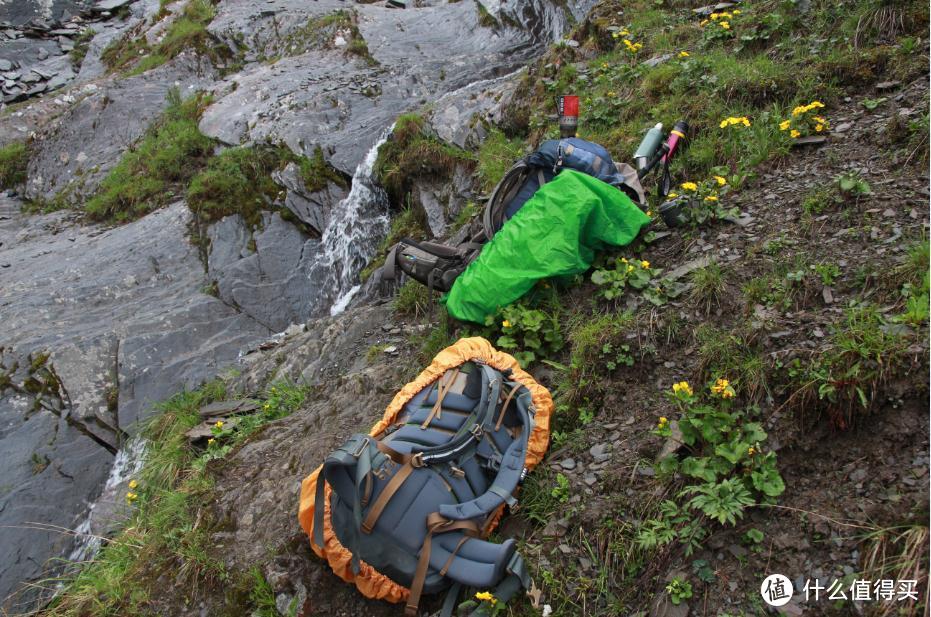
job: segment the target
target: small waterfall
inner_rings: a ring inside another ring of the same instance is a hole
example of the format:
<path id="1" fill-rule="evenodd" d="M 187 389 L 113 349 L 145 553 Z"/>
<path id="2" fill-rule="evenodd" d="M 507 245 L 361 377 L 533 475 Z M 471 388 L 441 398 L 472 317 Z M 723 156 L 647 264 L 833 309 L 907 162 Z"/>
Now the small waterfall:
<path id="1" fill-rule="evenodd" d="M 105 485 L 97 501 L 89 506 L 86 517 L 83 522 L 74 529 L 75 541 L 74 548 L 67 558 L 73 562 L 82 562 L 93 558 L 101 544 L 101 528 L 111 521 L 95 521 L 95 509 L 109 502 L 114 504 L 119 496 L 123 496 L 123 491 L 119 490 L 124 484 L 141 470 L 145 453 L 145 441 L 141 438 L 137 437 L 120 449 L 117 453 Z"/>
<path id="2" fill-rule="evenodd" d="M 393 129 L 393 125 L 382 134 L 355 171 L 349 195 L 334 207 L 328 224 L 322 235 L 319 255 L 309 269 L 308 278 L 315 283 L 323 296 L 332 299 L 330 314 L 337 315 L 344 311 L 361 286 L 358 279 L 359 272 L 366 266 L 377 250 L 378 242 L 388 232 L 390 221 L 388 214 L 389 203 L 386 192 L 374 182 L 372 175 L 379 148 L 387 140 Z"/>

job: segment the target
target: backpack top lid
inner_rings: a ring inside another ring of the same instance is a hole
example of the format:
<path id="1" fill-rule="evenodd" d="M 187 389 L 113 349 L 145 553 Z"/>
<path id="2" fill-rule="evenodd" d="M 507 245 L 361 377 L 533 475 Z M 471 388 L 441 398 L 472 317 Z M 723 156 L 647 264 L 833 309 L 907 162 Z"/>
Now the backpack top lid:
<path id="1" fill-rule="evenodd" d="M 558 140 L 547 140 L 532 154 L 527 159 L 529 164 L 544 167 L 552 168 L 557 171 L 563 168 L 569 168 L 587 174 L 615 187 L 619 187 L 625 183 L 625 179 L 618 171 L 609 152 L 601 145 L 579 138 L 574 137 Z"/>

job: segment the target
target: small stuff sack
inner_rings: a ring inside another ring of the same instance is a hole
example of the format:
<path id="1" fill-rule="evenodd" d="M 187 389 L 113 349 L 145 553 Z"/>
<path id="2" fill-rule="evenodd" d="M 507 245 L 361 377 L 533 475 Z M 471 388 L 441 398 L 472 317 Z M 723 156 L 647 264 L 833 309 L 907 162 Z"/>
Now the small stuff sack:
<path id="1" fill-rule="evenodd" d="M 300 519 L 317 553 L 327 559 L 337 574 L 356 585 L 366 596 L 406 603 L 405 615 L 416 615 L 421 595 L 450 589 L 443 614 L 451 614 L 461 586 L 490 589 L 502 603 L 531 582 L 513 539 L 497 543 L 486 540 L 507 505 L 516 503 L 514 494 L 525 473 L 541 459 L 547 446 L 552 402 L 549 393 L 524 372 L 510 356 L 497 351 L 483 338 L 462 339 L 439 354 L 419 378 L 401 390 L 371 434 L 354 434 L 303 483 Z"/>
<path id="2" fill-rule="evenodd" d="M 393 264 L 394 268 L 383 268 L 381 276 L 382 281 L 395 279 L 395 271 L 399 270 L 411 278 L 430 288 L 443 292 L 448 292 L 456 278 L 460 275 L 479 252 L 481 246 L 465 244 L 455 247 L 429 242 L 419 242 L 406 238 L 392 248 L 386 260 L 386 264 Z"/>

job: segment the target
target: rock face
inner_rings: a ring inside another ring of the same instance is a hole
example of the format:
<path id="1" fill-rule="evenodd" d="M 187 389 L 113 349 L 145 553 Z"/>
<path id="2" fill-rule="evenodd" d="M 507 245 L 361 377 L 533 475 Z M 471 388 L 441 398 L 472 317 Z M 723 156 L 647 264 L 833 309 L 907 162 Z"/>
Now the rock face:
<path id="1" fill-rule="evenodd" d="M 27 217 L 17 213 L 22 202 L 0 197 L 0 308 L 1 322 L 0 462 L 8 473 L 0 485 L 0 521 L 7 550 L 0 566 L 0 598 L 24 581 L 42 577 L 48 558 L 67 553 L 71 537 L 30 527 L 31 523 L 76 528 L 101 489 L 116 451 L 149 413 L 151 404 L 234 363 L 240 351 L 275 332 L 348 305 L 358 290 L 358 273 L 375 252 L 390 223 L 385 195 L 369 178 L 376 145 L 399 114 L 436 102 L 431 120 L 440 136 L 462 146 L 480 142 L 485 130 L 474 114 L 492 119 L 512 76 L 591 6 L 587 0 L 567 8 L 555 0 L 484 3 L 498 25 L 482 26 L 476 3 L 429 0 L 404 10 L 333 0 L 220 0 L 208 32 L 229 46 L 238 61 L 221 72 L 189 49 L 158 68 L 131 77 L 106 72 L 100 58 L 105 46 L 133 27 L 154 46 L 174 17 L 155 19 L 159 0 L 94 2 L 30 0 L 0 4 L 0 86 L 6 98 L 0 118 L 0 144 L 31 138 L 25 198 L 43 200 L 59 195 L 79 204 L 165 108 L 168 89 L 178 87 L 183 95 L 206 90 L 214 99 L 201 118 L 200 130 L 227 145 L 272 142 L 308 156 L 320 148 L 326 160 L 353 181 L 347 191 L 332 183 L 317 192 L 306 190 L 294 166 L 276 174 L 287 216 L 269 213 L 255 230 L 237 215 L 209 227 L 209 246 L 202 253 L 187 240 L 188 208 L 180 202 L 115 230 L 81 226 L 64 214 Z M 469 178 L 460 172 L 452 186 L 421 186 L 432 232 L 440 236 L 460 207 Z M 322 346 L 345 325 L 338 320 L 316 322 L 307 338 Z M 315 20 L 345 10 L 337 30 L 320 33 Z M 303 352 L 304 376 L 323 376 L 323 361 Z M 69 53 L 80 41 L 88 50 L 80 63 Z M 382 317 L 373 311 L 360 324 Z"/>
<path id="2" fill-rule="evenodd" d="M 28 218 L 12 213 L 8 203 L 0 213 L 0 297 L 4 327 L 1 375 L 9 373 L 14 385 L 27 380 L 26 370 L 37 356 L 48 354 L 46 365 L 61 381 L 61 390 L 37 396 L 5 389 L 0 396 L 0 464 L 6 472 L 0 492 L 0 525 L 13 525 L 3 533 L 7 556 L 0 565 L 0 595 L 5 597 L 18 581 L 42 575 L 46 558 L 65 549 L 71 540 L 59 533 L 20 528 L 26 522 L 75 528 L 106 477 L 116 449 L 153 404 L 186 385 L 192 387 L 235 360 L 241 348 L 271 332 L 267 327 L 201 291 L 206 281 L 196 249 L 185 239 L 189 213 L 180 203 L 133 223 L 116 229 L 74 228 L 62 214 Z"/>

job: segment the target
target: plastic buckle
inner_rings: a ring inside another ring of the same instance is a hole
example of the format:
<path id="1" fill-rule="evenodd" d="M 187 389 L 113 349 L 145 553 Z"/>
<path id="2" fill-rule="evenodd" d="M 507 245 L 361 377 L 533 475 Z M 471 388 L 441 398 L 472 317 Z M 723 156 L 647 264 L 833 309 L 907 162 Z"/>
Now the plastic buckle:
<path id="1" fill-rule="evenodd" d="M 366 437 L 360 442 L 358 449 L 350 454 L 357 459 L 361 456 L 364 451 L 368 446 L 370 442 L 370 437 Z"/>

